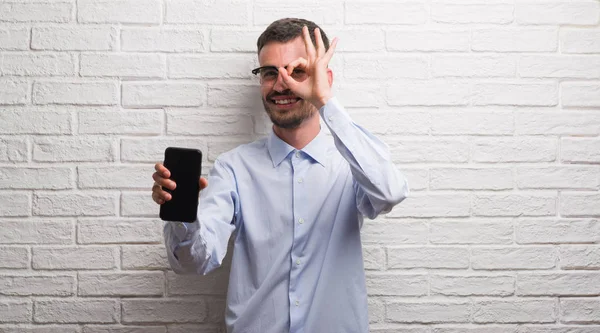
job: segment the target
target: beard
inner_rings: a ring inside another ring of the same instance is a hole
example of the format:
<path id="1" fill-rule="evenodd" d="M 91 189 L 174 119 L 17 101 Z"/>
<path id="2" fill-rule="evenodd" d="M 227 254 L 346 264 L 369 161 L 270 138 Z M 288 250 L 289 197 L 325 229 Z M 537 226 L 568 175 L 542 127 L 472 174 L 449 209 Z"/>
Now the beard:
<path id="1" fill-rule="evenodd" d="M 304 100 L 299 100 L 294 108 L 285 110 L 279 110 L 271 103 L 267 101 L 270 97 L 261 99 L 265 110 L 273 124 L 281 128 L 288 129 L 296 129 L 307 119 L 311 118 L 316 110 L 313 105 Z"/>

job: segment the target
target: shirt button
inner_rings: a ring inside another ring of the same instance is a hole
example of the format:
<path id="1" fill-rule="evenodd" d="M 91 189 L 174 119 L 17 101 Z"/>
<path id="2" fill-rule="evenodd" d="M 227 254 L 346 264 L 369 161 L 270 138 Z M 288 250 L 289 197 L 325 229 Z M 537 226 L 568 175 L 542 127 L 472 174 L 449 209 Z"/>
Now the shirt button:
<path id="1" fill-rule="evenodd" d="M 305 223 L 304 222 L 304 219 L 302 218 L 301 218 L 297 221 L 301 224 Z"/>
<path id="2" fill-rule="evenodd" d="M 179 228 L 184 228 L 184 224 L 181 222 L 179 222 L 178 225 Z"/>
<path id="3" fill-rule="evenodd" d="M 296 262 L 297 265 L 300 265 L 301 264 L 301 260 L 299 258 Z"/>
<path id="4" fill-rule="evenodd" d="M 300 304 L 298 300 L 296 300 L 295 303 L 296 306 L 300 306 L 298 305 Z"/>
<path id="5" fill-rule="evenodd" d="M 298 180 L 298 183 L 302 183 L 303 181 L 302 177 L 301 179 L 300 177 Z"/>
<path id="6" fill-rule="evenodd" d="M 300 157 L 300 152 L 298 151 L 296 151 L 295 155 L 296 157 Z"/>
<path id="7" fill-rule="evenodd" d="M 330 122 L 333 121 L 333 117 L 329 116 L 328 119 Z"/>

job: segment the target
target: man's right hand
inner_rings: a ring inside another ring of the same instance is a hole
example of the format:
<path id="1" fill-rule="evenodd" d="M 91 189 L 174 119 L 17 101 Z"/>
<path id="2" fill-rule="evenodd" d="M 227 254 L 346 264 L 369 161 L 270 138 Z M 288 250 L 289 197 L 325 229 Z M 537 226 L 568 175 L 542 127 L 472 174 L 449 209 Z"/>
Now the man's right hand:
<path id="1" fill-rule="evenodd" d="M 154 201 L 160 205 L 168 201 L 172 198 L 171 194 L 163 190 L 162 187 L 169 188 L 167 189 L 174 190 L 176 187 L 176 183 L 170 179 L 170 171 L 161 163 L 156 163 L 155 168 L 156 172 L 152 176 L 155 182 L 152 188 L 152 197 Z M 200 191 L 208 186 L 208 182 L 206 178 L 200 177 L 199 181 Z"/>

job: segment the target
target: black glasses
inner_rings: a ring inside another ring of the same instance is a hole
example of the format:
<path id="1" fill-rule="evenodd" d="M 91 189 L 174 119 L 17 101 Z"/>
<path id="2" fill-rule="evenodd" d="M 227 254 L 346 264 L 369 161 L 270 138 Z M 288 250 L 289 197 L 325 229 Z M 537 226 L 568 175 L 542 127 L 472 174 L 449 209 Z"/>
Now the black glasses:
<path id="1" fill-rule="evenodd" d="M 279 75 L 279 69 L 275 66 L 270 65 L 268 66 L 263 66 L 256 68 L 252 70 L 252 74 L 257 75 L 260 79 L 262 84 L 268 83 L 272 83 L 276 81 Z M 306 79 L 307 75 L 303 68 L 294 68 L 293 73 L 292 71 L 291 77 L 297 81 L 302 81 Z M 287 65 L 283 67 L 287 70 Z"/>

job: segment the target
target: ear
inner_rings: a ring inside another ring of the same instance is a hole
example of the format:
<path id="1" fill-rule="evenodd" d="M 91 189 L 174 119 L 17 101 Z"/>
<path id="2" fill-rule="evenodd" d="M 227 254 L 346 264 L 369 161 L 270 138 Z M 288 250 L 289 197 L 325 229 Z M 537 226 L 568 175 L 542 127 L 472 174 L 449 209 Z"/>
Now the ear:
<path id="1" fill-rule="evenodd" d="M 329 68 L 327 68 L 327 73 L 329 85 L 331 88 L 333 81 L 333 71 Z"/>

